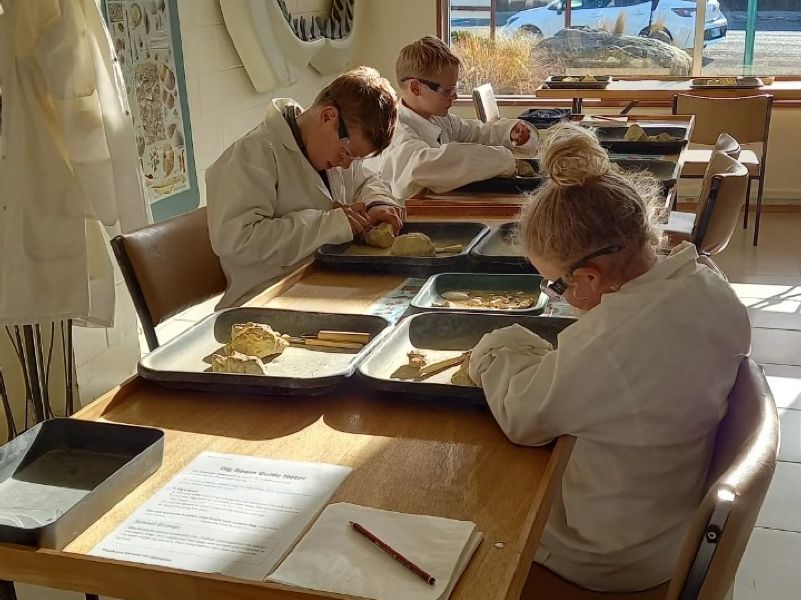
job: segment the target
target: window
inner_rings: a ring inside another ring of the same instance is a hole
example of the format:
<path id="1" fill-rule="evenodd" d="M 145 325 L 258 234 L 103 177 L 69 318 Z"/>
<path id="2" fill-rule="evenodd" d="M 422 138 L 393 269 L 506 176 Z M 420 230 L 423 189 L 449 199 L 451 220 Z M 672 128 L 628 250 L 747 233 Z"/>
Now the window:
<path id="1" fill-rule="evenodd" d="M 600 74 L 644 76 L 739 75 L 799 75 L 801 70 L 801 1 L 795 0 L 441 0 L 448 27 L 443 33 L 465 62 L 461 92 L 467 94 L 476 85 L 490 81 L 498 94 L 530 94 L 547 76 L 557 74 Z"/>

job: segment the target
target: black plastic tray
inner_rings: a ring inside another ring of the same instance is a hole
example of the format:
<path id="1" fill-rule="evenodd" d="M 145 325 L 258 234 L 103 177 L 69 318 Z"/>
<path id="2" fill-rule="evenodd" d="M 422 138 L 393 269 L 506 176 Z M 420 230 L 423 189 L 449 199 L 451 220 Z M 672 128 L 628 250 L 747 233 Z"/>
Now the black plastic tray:
<path id="1" fill-rule="evenodd" d="M 724 85 L 709 83 L 718 80 L 726 78 L 724 77 L 706 77 L 694 78 L 690 80 L 690 85 L 691 89 L 707 90 L 726 89 L 757 89 L 764 86 L 764 82 L 759 77 L 744 76 L 746 77 L 733 77 L 737 81 L 731 85 Z"/>
<path id="2" fill-rule="evenodd" d="M 449 399 L 463 404 L 482 405 L 486 402 L 481 388 L 454 385 L 449 382 L 457 366 L 423 380 L 401 380 L 391 378 L 391 374 L 400 366 L 407 363 L 407 352 L 413 349 L 424 350 L 433 361 L 449 358 L 474 347 L 484 334 L 516 323 L 535 332 L 556 346 L 558 333 L 576 321 L 570 318 L 447 312 L 427 312 L 403 319 L 360 365 L 358 370 L 360 378 L 367 387 L 391 393 L 429 398 Z"/>
<path id="3" fill-rule="evenodd" d="M 533 274 L 462 273 L 444 273 L 430 277 L 410 303 L 410 313 L 427 312 L 476 312 L 485 314 L 526 315 L 537 315 L 542 313 L 547 305 L 548 299 L 540 290 L 541 276 Z M 479 290 L 491 292 L 522 292 L 539 295 L 538 303 L 528 309 L 503 309 L 479 307 L 438 307 L 433 304 L 443 302 L 442 294 L 452 291 L 468 291 Z"/>
<path id="4" fill-rule="evenodd" d="M 509 222 L 496 227 L 478 243 L 471 252 L 471 258 L 475 266 L 487 272 L 502 273 L 537 273 L 535 267 L 531 264 L 517 240 L 519 226 L 518 222 Z"/>
<path id="5" fill-rule="evenodd" d="M 632 157 L 612 156 L 612 162 L 625 171 L 644 172 L 658 180 L 666 190 L 675 186 L 680 176 L 679 162 L 655 158 L 641 157 Z"/>
<path id="6" fill-rule="evenodd" d="M 462 270 L 469 267 L 469 253 L 478 241 L 489 231 L 489 227 L 481 223 L 467 222 L 417 222 L 406 224 L 401 233 L 419 232 L 428 235 L 438 248 L 462 243 L 464 247 L 460 253 L 452 254 L 439 254 L 435 257 L 401 257 L 391 256 L 388 249 L 372 248 L 352 242 L 336 245 L 325 245 L 316 252 L 315 257 L 317 262 L 331 268 L 365 271 L 395 272 L 418 276 L 427 276 L 441 272 Z"/>
<path id="7" fill-rule="evenodd" d="M 158 429 L 109 423 L 59 418 L 42 422 L 0 448 L 0 542 L 27 545 L 60 550 L 114 506 L 159 468 L 163 459 L 164 433 Z"/>
<path id="8" fill-rule="evenodd" d="M 603 89 L 607 88 L 611 80 L 611 76 L 594 76 L 596 80 L 591 82 L 573 81 L 565 81 L 565 79 L 578 76 L 561 75 L 559 76 L 549 76 L 544 82 L 545 86 L 552 89 Z"/>
<path id="9" fill-rule="evenodd" d="M 655 125 L 641 124 L 642 129 L 649 135 L 657 135 L 666 132 L 676 139 L 664 142 L 652 141 L 627 141 L 623 140 L 629 125 L 602 126 L 594 125 L 584 125 L 593 127 L 602 146 L 614 153 L 625 154 L 660 155 L 680 153 L 681 149 L 688 144 L 688 128 L 683 126 L 665 125 Z"/>
<path id="10" fill-rule="evenodd" d="M 544 178 L 539 173 L 533 176 L 527 177 L 518 176 L 496 177 L 491 178 L 470 183 L 460 187 L 456 191 L 479 193 L 512 194 L 523 194 L 537 189 L 542 183 Z M 534 159 L 527 160 L 538 170 L 538 162 Z"/>
<path id="11" fill-rule="evenodd" d="M 144 357 L 139 363 L 138 372 L 144 378 L 164 386 L 227 393 L 282 394 L 315 395 L 326 393 L 350 377 L 359 363 L 377 343 L 390 323 L 380 316 L 295 311 L 291 310 L 263 308 L 232 308 L 212 314 L 192 327 Z M 277 331 L 294 336 L 316 333 L 321 330 L 354 331 L 372 334 L 371 342 L 360 350 L 291 346 L 276 358 L 268 362 L 268 374 L 262 375 L 215 373 L 211 371 L 211 354 L 222 351 L 222 347 L 230 341 L 232 324 L 251 322 L 270 324 Z"/>

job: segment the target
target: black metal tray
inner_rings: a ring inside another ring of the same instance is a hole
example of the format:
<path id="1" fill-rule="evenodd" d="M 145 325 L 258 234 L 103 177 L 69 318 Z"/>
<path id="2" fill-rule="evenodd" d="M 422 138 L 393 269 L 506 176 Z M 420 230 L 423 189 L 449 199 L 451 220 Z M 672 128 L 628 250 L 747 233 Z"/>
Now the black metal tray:
<path id="1" fill-rule="evenodd" d="M 326 393 L 350 377 L 358 364 L 376 344 L 390 324 L 387 320 L 380 316 L 325 313 L 263 308 L 233 308 L 214 313 L 144 357 L 139 363 L 138 372 L 144 378 L 165 386 L 228 393 L 235 393 L 316 395 Z M 265 360 L 269 372 L 265 375 L 215 373 L 211 371 L 211 354 L 222 351 L 222 347 L 230 341 L 232 324 L 251 322 L 270 324 L 276 331 L 294 336 L 316 333 L 321 330 L 354 331 L 368 333 L 372 336 L 370 343 L 360 350 L 291 346 L 273 360 Z"/>
<path id="2" fill-rule="evenodd" d="M 764 82 L 759 77 L 745 76 L 739 76 L 737 77 L 706 77 L 694 78 L 690 80 L 690 87 L 693 89 L 713 90 L 720 89 L 757 89 L 764 86 Z M 733 79 L 736 81 L 732 84 L 720 84 L 715 82 L 723 79 Z"/>
<path id="3" fill-rule="evenodd" d="M 540 292 L 541 276 L 533 274 L 462 273 L 444 273 L 430 277 L 410 303 L 410 312 L 476 312 L 488 314 L 525 315 L 537 315 L 543 312 L 548 302 L 548 297 Z M 508 293 L 521 292 L 539 296 L 537 303 L 532 307 L 525 309 L 507 309 L 480 307 L 439 307 L 435 305 L 443 302 L 442 294 L 453 291 L 474 291 L 479 291 Z"/>
<path id="4" fill-rule="evenodd" d="M 538 129 L 546 129 L 561 122 L 568 120 L 571 115 L 570 109 L 552 108 L 544 109 L 530 109 L 520 114 L 518 118 L 527 122 L 533 125 Z"/>
<path id="5" fill-rule="evenodd" d="M 680 170 L 678 161 L 674 161 L 655 158 L 644 157 L 612 156 L 612 162 L 625 171 L 634 172 L 642 172 L 647 174 L 658 180 L 666 190 L 675 186 L 680 176 Z"/>
<path id="6" fill-rule="evenodd" d="M 60 550 L 114 506 L 159 468 L 163 459 L 164 433 L 158 429 L 109 423 L 59 418 L 42 422 L 0 448 L 0 542 L 27 545 Z"/>
<path id="7" fill-rule="evenodd" d="M 528 259 L 518 240 L 519 222 L 509 222 L 495 228 L 478 243 L 471 252 L 471 258 L 474 264 L 487 272 L 502 273 L 538 273 Z"/>
<path id="8" fill-rule="evenodd" d="M 609 126 L 587 125 L 593 128 L 602 146 L 614 153 L 625 154 L 660 155 L 680 153 L 681 149 L 689 143 L 688 128 L 683 126 L 667 125 L 657 125 L 641 124 L 642 129 L 649 135 L 657 135 L 663 133 L 669 133 L 674 139 L 670 141 L 661 142 L 655 141 L 627 141 L 623 140 L 629 125 L 617 125 Z M 630 125 L 639 123 L 632 122 Z"/>
<path id="9" fill-rule="evenodd" d="M 564 81 L 576 77 L 580 78 L 584 76 L 577 76 L 561 75 L 559 76 L 549 76 L 544 82 L 545 86 L 552 89 L 603 89 L 607 88 L 612 79 L 611 76 L 594 76 L 595 80 L 590 82 L 576 81 Z"/>
<path id="10" fill-rule="evenodd" d="M 358 371 L 360 378 L 367 387 L 387 392 L 429 398 L 451 399 L 460 403 L 478 405 L 486 404 L 481 388 L 455 385 L 449 382 L 458 367 L 453 367 L 423 380 L 402 380 L 390 378 L 397 368 L 407 363 L 407 353 L 413 349 L 423 350 L 431 360 L 441 360 L 455 356 L 474 347 L 484 334 L 516 323 L 535 332 L 556 346 L 558 333 L 573 323 L 576 319 L 553 317 L 444 312 L 433 313 L 429 312 L 416 315 L 403 319 L 360 365 Z"/>
<path id="11" fill-rule="evenodd" d="M 388 249 L 373 248 L 353 242 L 336 245 L 325 245 L 316 252 L 315 259 L 319 263 L 332 268 L 366 271 L 395 272 L 418 276 L 426 276 L 447 271 L 457 271 L 469 267 L 469 253 L 478 241 L 489 231 L 489 227 L 481 223 L 467 222 L 413 222 L 405 225 L 401 233 L 419 232 L 428 235 L 438 248 L 462 243 L 464 247 L 461 252 L 454 254 L 439 254 L 435 257 L 401 257 L 391 256 Z"/>
<path id="12" fill-rule="evenodd" d="M 517 176 L 495 177 L 470 183 L 460 187 L 456 191 L 479 193 L 512 194 L 521 194 L 537 189 L 542 183 L 544 179 L 539 173 L 539 161 L 536 159 L 521 159 L 530 163 L 535 170 L 535 175 L 529 177 Z"/>

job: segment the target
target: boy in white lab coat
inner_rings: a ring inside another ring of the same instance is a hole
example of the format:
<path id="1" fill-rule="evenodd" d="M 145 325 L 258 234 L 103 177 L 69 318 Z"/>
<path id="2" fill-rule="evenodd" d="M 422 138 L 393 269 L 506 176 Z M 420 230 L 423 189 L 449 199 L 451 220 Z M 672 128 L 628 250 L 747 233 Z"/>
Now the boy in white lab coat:
<path id="1" fill-rule="evenodd" d="M 263 122 L 228 148 L 206 172 L 206 193 L 210 237 L 214 251 L 220 259 L 229 284 L 218 308 L 240 305 L 315 252 L 321 245 L 347 242 L 381 222 L 389 222 L 397 234 L 403 223 L 404 211 L 381 179 L 363 168 L 362 158 L 381 152 L 390 143 L 397 121 L 396 97 L 388 81 L 372 68 L 360 67 L 337 78 L 319 93 L 310 108 L 304 110 L 291 99 L 273 99 Z"/>
<path id="2" fill-rule="evenodd" d="M 399 124 L 389 148 L 379 156 L 367 162 L 367 166 L 381 175 L 391 186 L 393 194 L 399 198 L 408 198 L 427 188 L 437 193 L 442 193 L 472 182 L 498 176 L 534 173 L 529 163 L 516 159 L 514 155 L 533 156 L 539 139 L 535 128 L 518 119 L 500 119 L 487 123 L 474 119 L 465 119 L 448 113 L 457 95 L 460 61 L 441 40 L 427 36 L 403 48 L 396 62 L 396 75 L 400 90 Z"/>
<path id="3" fill-rule="evenodd" d="M 660 237 L 650 199 L 654 191 L 611 170 L 608 157 L 592 133 L 575 125 L 557 126 L 543 143 L 541 164 L 550 177 L 533 198 L 520 235 L 530 258 L 545 279 L 543 289 L 584 312 L 577 322 L 560 333 L 556 351 L 544 339 L 517 325 L 487 334 L 473 350 L 469 365 L 470 377 L 482 387 L 495 418 L 512 442 L 540 446 L 565 433 L 577 438 L 535 560 L 568 580 L 596 591 L 627 592 L 651 588 L 671 578 L 688 525 L 705 492 L 705 479 L 718 424 L 727 411 L 727 396 L 735 381 L 739 364 L 750 348 L 750 324 L 746 310 L 721 274 L 699 257 L 693 244 L 682 244 L 668 256 L 656 256 Z"/>

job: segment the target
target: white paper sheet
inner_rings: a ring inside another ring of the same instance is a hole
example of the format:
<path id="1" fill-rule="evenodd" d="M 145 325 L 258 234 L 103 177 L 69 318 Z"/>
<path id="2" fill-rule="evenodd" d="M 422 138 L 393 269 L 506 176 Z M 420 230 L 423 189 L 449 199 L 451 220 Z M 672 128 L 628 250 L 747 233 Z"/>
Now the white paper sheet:
<path id="1" fill-rule="evenodd" d="M 398 513 L 345 503 L 328 505 L 304 537 L 268 579 L 274 581 L 305 588 L 377 600 L 443 600 L 448 598 L 482 538 L 474 523 L 424 515 Z M 358 522 L 386 543 L 437 579 L 433 587 L 350 528 L 349 521 Z"/>
<path id="2" fill-rule="evenodd" d="M 194 571 L 220 573 L 244 579 L 263 580 L 280 561 L 351 471 L 347 466 L 295 462 L 217 453 L 202 453 L 91 551 L 92 555 Z"/>

